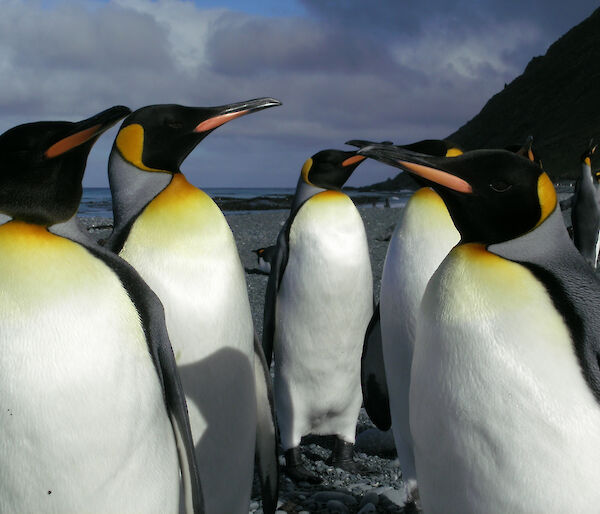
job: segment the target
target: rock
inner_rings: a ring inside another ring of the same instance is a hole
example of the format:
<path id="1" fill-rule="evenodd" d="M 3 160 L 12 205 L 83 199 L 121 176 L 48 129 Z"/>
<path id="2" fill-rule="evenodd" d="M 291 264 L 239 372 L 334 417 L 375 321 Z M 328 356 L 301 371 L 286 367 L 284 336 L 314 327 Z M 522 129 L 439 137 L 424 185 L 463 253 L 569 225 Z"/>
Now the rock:
<path id="1" fill-rule="evenodd" d="M 376 512 L 376 506 L 372 503 L 366 503 L 358 512 L 358 514 L 371 514 Z"/>
<path id="2" fill-rule="evenodd" d="M 396 454 L 396 450 L 392 430 L 390 430 L 383 432 L 376 428 L 370 428 L 360 433 L 357 437 L 355 445 L 357 449 L 371 455 L 391 456 Z"/>
<path id="3" fill-rule="evenodd" d="M 406 503 L 407 499 L 406 491 L 404 489 L 400 490 L 392 488 L 387 488 L 380 494 L 387 499 L 392 503 L 401 507 Z"/>
<path id="4" fill-rule="evenodd" d="M 330 500 L 327 502 L 327 506 L 328 512 L 329 512 L 333 514 L 349 514 L 349 511 L 345 504 L 340 501 L 336 500 Z"/>
<path id="5" fill-rule="evenodd" d="M 374 505 L 375 506 L 377 506 L 379 501 L 379 496 L 376 492 L 372 491 L 368 491 L 363 497 L 360 503 L 359 507 L 361 508 L 370 503 Z"/>
<path id="6" fill-rule="evenodd" d="M 335 491 L 325 491 L 314 494 L 309 500 L 318 504 L 326 504 L 333 500 L 341 503 L 345 505 L 353 506 L 358 503 L 356 499 L 352 496 L 346 493 Z"/>

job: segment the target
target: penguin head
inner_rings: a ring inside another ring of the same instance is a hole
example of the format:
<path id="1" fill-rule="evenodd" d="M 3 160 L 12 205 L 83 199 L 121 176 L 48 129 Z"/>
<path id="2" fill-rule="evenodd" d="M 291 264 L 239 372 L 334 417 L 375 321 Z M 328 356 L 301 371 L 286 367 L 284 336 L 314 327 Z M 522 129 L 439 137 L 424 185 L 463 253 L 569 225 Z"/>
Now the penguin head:
<path id="1" fill-rule="evenodd" d="M 454 157 L 463 154 L 463 150 L 448 140 L 442 140 L 429 139 L 398 146 L 400 148 L 427 155 L 441 157 Z M 378 144 L 363 140 L 352 140 L 345 143 L 360 148 L 366 147 L 370 145 L 376 145 Z M 429 187 L 430 183 L 415 174 L 411 175 L 418 187 Z M 388 141 L 384 141 L 379 145 L 394 146 L 392 142 Z"/>
<path id="2" fill-rule="evenodd" d="M 581 156 L 581 161 L 583 166 L 587 168 L 591 173 L 591 160 L 592 156 L 595 152 L 596 146 L 593 139 L 591 139 L 586 149 Z"/>
<path id="3" fill-rule="evenodd" d="M 428 156 L 394 146 L 373 145 L 359 150 L 360 154 L 368 156 L 404 170 L 425 180 L 443 199 L 461 236 L 461 243 L 476 242 L 488 245 L 513 239 L 537 227 L 553 212 L 557 204 L 556 192 L 548 176 L 538 165 L 527 158 L 505 150 L 476 150 L 451 158 Z"/>
<path id="4" fill-rule="evenodd" d="M 260 98 L 252 100 L 215 107 L 189 107 L 172 104 L 165 104 L 146 106 L 135 111 L 124 121 L 116 138 L 114 147 L 127 162 L 142 170 L 158 172 L 177 173 L 182 163 L 192 150 L 212 131 L 225 123 L 238 117 L 270 107 L 281 105 L 280 101 L 270 98 Z"/>
<path id="5" fill-rule="evenodd" d="M 533 150 L 533 143 L 534 139 L 532 135 L 528 136 L 523 144 L 511 144 L 504 147 L 504 149 L 511 152 L 526 158 L 535 163 L 541 168 L 543 168 L 541 159 L 540 159 L 538 154 Z"/>
<path id="6" fill-rule="evenodd" d="M 127 107 L 115 106 L 80 122 L 54 121 L 28 123 L 11 128 L 0 136 L 0 211 L 16 220 L 48 226 L 70 219 L 75 214 L 81 198 L 82 190 L 81 184 L 89 152 L 95 142 L 101 134 L 130 112 Z"/>
<path id="7" fill-rule="evenodd" d="M 354 151 L 345 151 L 329 149 L 323 150 L 315 154 L 304 163 L 301 172 L 301 177 L 306 184 L 326 189 L 340 189 L 358 166 L 366 157 L 358 154 Z"/>

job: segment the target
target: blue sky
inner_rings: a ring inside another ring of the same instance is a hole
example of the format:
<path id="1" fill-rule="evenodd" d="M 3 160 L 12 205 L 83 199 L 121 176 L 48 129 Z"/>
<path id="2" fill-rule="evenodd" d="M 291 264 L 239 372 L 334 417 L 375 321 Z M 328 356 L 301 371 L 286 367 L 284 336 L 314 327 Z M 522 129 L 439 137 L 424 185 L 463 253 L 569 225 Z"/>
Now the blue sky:
<path id="1" fill-rule="evenodd" d="M 597 1 L 458 0 L 454 1 L 365 0 L 225 1 L 143 0 L 0 0 L 0 132 L 23 122 L 53 119 L 79 120 L 117 103 L 136 109 L 149 104 L 218 105 L 263 96 L 277 97 L 284 105 L 242 118 L 218 128 L 195 149 L 181 168 L 199 187 L 293 187 L 304 160 L 323 148 L 344 148 L 344 141 L 355 138 L 393 141 L 399 143 L 447 136 L 479 112 L 487 100 L 520 74 L 532 57 L 544 54 L 550 44 L 598 7 Z M 102 136 L 90 156 L 84 186 L 107 186 L 106 163 L 116 128 Z M 395 174 L 393 170 L 375 162 L 360 166 L 349 183 L 356 185 L 371 183 Z"/>

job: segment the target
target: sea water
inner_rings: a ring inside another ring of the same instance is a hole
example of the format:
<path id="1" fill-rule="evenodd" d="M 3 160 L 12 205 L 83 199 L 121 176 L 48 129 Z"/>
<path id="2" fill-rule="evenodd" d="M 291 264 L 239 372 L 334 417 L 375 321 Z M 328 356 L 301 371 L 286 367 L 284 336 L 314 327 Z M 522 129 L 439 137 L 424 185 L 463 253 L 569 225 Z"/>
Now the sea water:
<path id="1" fill-rule="evenodd" d="M 113 218 L 110 188 L 83 188 L 83 194 L 78 213 L 82 217 L 96 217 Z M 224 197 L 250 201 L 252 198 L 263 197 L 279 198 L 295 194 L 295 188 L 208 188 L 202 189 L 212 197 Z M 413 191 L 386 192 L 363 192 L 347 189 L 346 193 L 352 198 L 357 198 L 362 196 L 379 197 L 373 206 L 383 207 L 387 204 L 392 207 L 401 207 L 405 205 Z M 235 211 L 227 211 L 228 215 Z"/>

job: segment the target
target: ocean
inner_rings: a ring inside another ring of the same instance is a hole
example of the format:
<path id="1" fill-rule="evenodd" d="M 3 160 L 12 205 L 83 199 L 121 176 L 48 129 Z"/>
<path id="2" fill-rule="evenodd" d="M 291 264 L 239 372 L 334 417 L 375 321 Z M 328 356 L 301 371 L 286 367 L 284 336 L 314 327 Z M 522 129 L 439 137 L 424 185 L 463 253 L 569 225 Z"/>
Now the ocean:
<path id="1" fill-rule="evenodd" d="M 82 217 L 94 217 L 113 218 L 110 188 L 83 188 L 83 194 L 78 213 Z M 217 197 L 233 199 L 250 202 L 252 198 L 261 197 L 280 199 L 294 194 L 296 188 L 204 188 L 205 192 L 212 197 Z M 344 190 L 352 198 L 378 197 L 374 206 L 383 207 L 387 201 L 392 207 L 403 207 L 412 193 L 411 191 L 389 192 L 361 192 L 353 190 Z M 225 214 L 232 214 L 246 212 L 246 210 L 228 210 Z"/>

